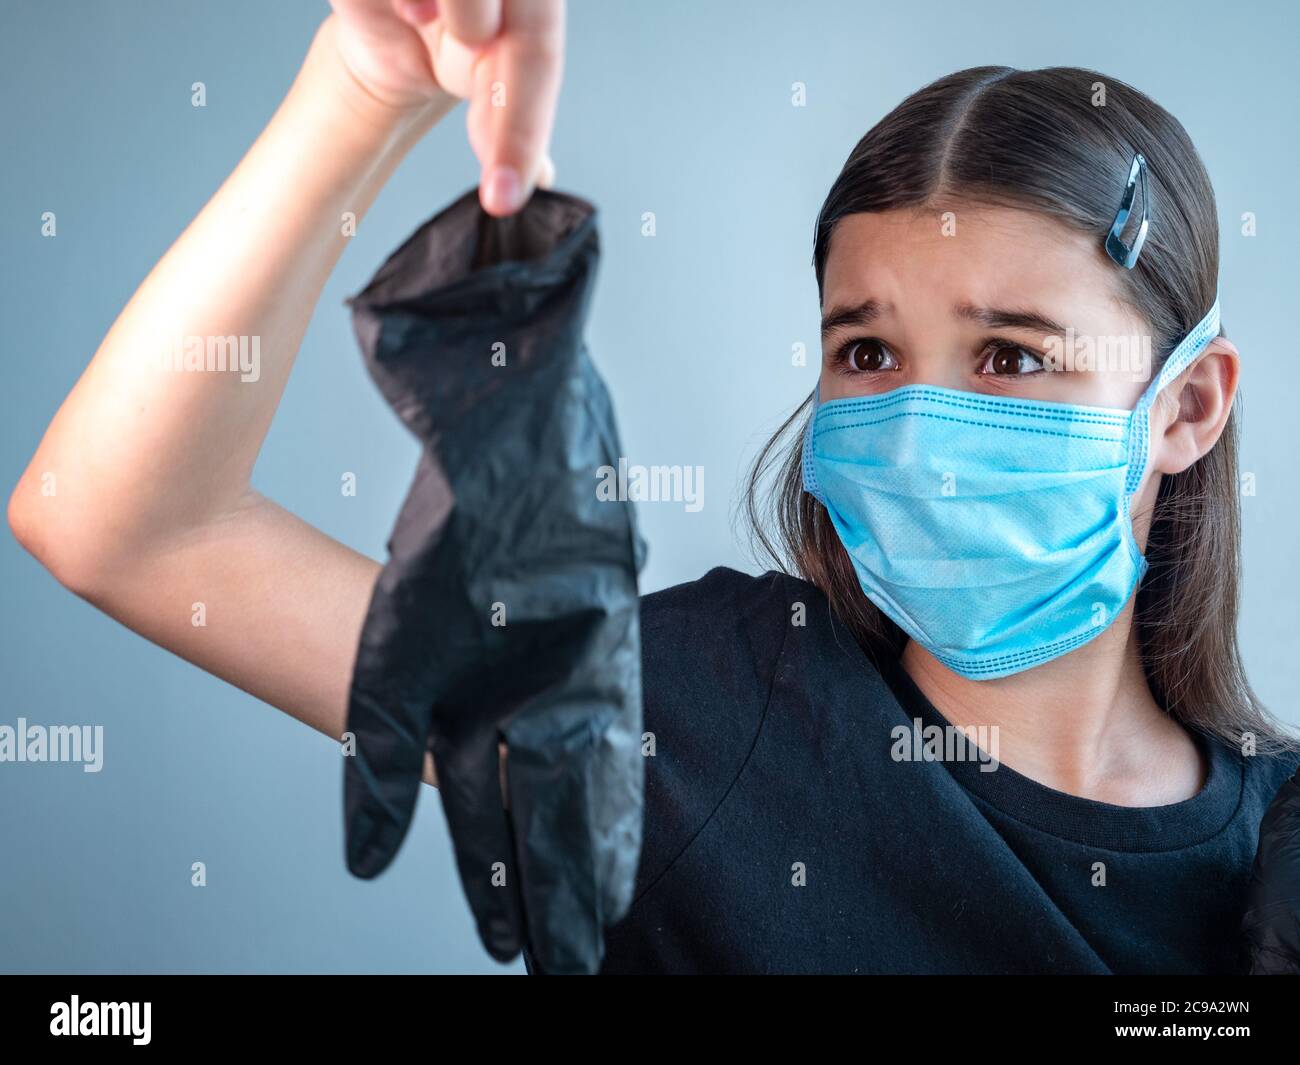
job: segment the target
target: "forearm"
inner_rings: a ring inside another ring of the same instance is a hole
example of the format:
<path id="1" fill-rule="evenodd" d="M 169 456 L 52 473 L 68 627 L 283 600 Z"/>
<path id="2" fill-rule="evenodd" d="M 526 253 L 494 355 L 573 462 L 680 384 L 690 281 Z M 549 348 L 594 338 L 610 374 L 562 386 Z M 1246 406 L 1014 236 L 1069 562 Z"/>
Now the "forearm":
<path id="1" fill-rule="evenodd" d="M 113 566 L 105 552 L 134 552 L 151 538 L 166 539 L 221 516 L 242 503 L 256 458 L 324 283 L 346 244 L 344 217 L 348 211 L 359 220 L 409 147 L 456 102 L 445 95 L 417 110 L 398 112 L 375 101 L 350 78 L 334 47 L 332 17 L 321 28 L 287 97 L 240 164 L 146 279 L 110 330 L 93 360 L 53 421 L 14 497 L 41 493 L 44 475 L 54 476 L 59 504 L 42 506 L 36 538 L 47 550 L 99 556 L 94 565 Z M 209 338 L 245 338 L 246 351 L 259 354 L 255 371 L 184 371 L 184 345 L 209 348 Z"/>

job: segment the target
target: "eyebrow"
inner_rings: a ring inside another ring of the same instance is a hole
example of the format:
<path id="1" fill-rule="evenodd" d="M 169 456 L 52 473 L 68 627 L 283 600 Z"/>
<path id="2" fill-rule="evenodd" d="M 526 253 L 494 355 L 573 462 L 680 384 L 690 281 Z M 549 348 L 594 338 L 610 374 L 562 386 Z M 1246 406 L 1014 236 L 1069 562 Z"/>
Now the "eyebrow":
<path id="1" fill-rule="evenodd" d="M 882 315 L 884 309 L 878 300 L 867 299 L 855 305 L 834 307 L 823 316 L 821 323 L 821 331 L 823 339 L 832 332 L 853 327 L 865 327 Z"/>
<path id="2" fill-rule="evenodd" d="M 1036 311 L 978 307 L 967 303 L 955 305 L 953 312 L 957 317 L 991 328 L 1007 328 L 1032 330 L 1050 334 L 1065 334 L 1068 328 L 1053 319 Z M 886 313 L 886 306 L 876 299 L 868 299 L 854 305 L 833 307 L 822 319 L 821 330 L 823 338 L 833 332 L 853 327 L 866 327 Z"/>
<path id="3" fill-rule="evenodd" d="M 1030 310 L 1016 310 L 976 307 L 969 304 L 960 304 L 954 308 L 954 312 L 958 317 L 975 322 L 989 328 L 1008 328 L 1032 330 L 1053 334 L 1062 334 L 1067 332 L 1067 328 L 1053 319 L 1038 312 Z"/>

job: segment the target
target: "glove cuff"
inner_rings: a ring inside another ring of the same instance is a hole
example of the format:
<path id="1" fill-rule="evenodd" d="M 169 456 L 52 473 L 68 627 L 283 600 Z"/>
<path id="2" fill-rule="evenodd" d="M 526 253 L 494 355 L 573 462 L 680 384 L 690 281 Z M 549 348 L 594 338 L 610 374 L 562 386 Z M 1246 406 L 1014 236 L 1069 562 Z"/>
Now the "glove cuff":
<path id="1" fill-rule="evenodd" d="M 574 357 L 579 350 L 599 252 L 596 208 L 584 198 L 539 188 L 520 212 L 504 219 L 486 214 L 479 203 L 477 189 L 471 189 L 420 227 L 378 270 L 367 286 L 350 300 L 355 332 L 372 378 L 403 422 L 427 445 L 510 382 L 514 385 L 557 358 Z"/>

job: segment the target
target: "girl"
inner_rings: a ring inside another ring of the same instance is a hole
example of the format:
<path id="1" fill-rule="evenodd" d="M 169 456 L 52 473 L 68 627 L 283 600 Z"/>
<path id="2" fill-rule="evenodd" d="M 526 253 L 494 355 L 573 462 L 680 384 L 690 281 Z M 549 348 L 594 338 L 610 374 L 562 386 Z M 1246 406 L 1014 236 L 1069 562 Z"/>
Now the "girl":
<path id="1" fill-rule="evenodd" d="M 609 932 L 604 971 L 1211 972 L 1231 970 L 1262 810 L 1297 764 L 1296 744 L 1256 701 L 1236 647 L 1238 352 L 1217 328 L 1218 245 L 1213 190 L 1182 125 L 1133 88 L 1086 70 L 977 68 L 945 77 L 903 101 L 855 146 L 817 218 L 814 258 L 824 317 L 820 386 L 758 458 L 748 502 L 760 538 L 782 568 L 754 578 L 726 568 L 642 599 L 645 717 L 658 752 L 646 765 L 645 839 L 631 912 Z M 337 218 L 368 205 L 410 146 L 461 97 L 470 97 L 470 138 L 484 164 L 483 207 L 507 215 L 550 178 L 545 148 L 559 79 L 561 15 L 554 2 L 391 4 L 386 0 L 336 0 L 285 103 L 239 167 L 138 290 L 52 423 L 9 505 L 14 534 L 65 585 L 140 633 L 329 735 L 341 736 L 357 638 L 380 566 L 305 524 L 250 488 L 249 477 L 321 286 L 342 248 Z M 261 378 L 139 372 L 177 334 L 261 337 Z M 203 630 L 178 605 L 219 600 Z M 492 81 L 512 83 L 510 108 L 487 105 Z M 41 474 L 59 472 L 57 506 L 40 495 Z"/>

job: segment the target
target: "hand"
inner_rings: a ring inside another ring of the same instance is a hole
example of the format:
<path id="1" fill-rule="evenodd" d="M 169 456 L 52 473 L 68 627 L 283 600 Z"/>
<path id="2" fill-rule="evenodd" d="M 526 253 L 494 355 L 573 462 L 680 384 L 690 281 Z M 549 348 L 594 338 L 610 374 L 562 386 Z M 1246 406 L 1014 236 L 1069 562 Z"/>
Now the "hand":
<path id="1" fill-rule="evenodd" d="M 443 95 L 470 100 L 467 121 L 470 144 L 481 165 L 480 202 L 488 214 L 512 215 L 526 203 L 534 187 L 550 187 L 555 177 L 548 149 L 563 67 L 564 0 L 331 0 L 338 22 L 337 45 L 344 64 L 361 88 L 385 106 L 401 111 L 421 108 Z"/>

